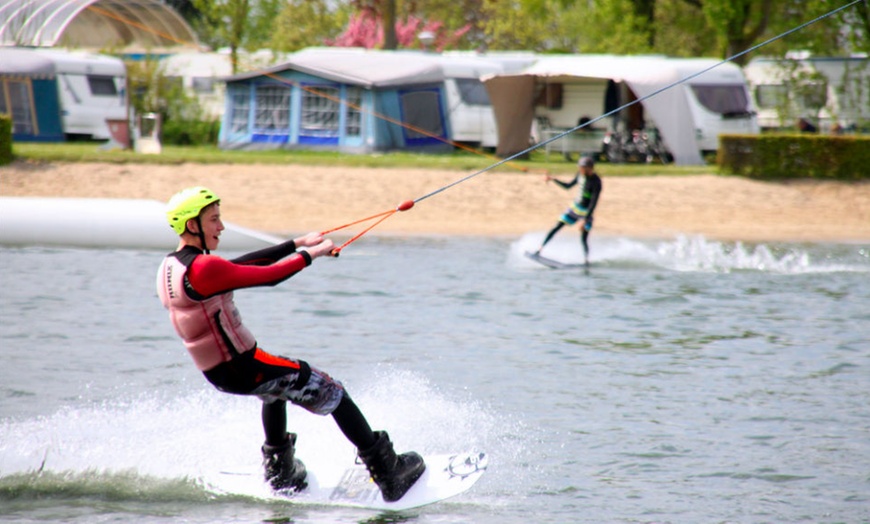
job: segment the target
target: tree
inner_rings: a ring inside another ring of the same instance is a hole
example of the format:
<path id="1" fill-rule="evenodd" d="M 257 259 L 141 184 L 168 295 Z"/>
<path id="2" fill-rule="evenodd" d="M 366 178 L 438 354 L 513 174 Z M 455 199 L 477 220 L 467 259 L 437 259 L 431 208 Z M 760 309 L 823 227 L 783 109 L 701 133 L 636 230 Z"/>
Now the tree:
<path id="1" fill-rule="evenodd" d="M 229 47 L 233 72 L 237 72 L 239 67 L 239 49 L 253 51 L 266 45 L 270 39 L 272 24 L 284 4 L 283 0 L 192 0 L 194 6 L 201 14 L 201 19 L 197 21 L 197 28 L 203 41 L 214 48 Z"/>
<path id="2" fill-rule="evenodd" d="M 435 49 L 468 49 L 519 50 L 543 52 L 636 54 L 657 53 L 673 56 L 731 56 L 834 8 L 832 0 L 813 2 L 802 0 L 283 0 L 284 7 L 266 32 L 270 35 L 269 44 L 274 50 L 291 51 L 314 45 L 334 45 L 393 48 L 421 47 L 417 37 L 422 30 L 436 32 Z M 866 0 L 842 13 L 801 30 L 798 34 L 766 46 L 762 53 L 780 55 L 790 49 L 800 47 L 819 53 L 842 55 L 849 49 L 856 51 L 867 50 L 870 31 L 870 17 Z M 177 3 L 190 2 L 200 5 L 206 0 L 169 0 Z M 279 0 L 244 0 L 255 5 Z M 219 0 L 218 5 L 237 3 L 243 0 Z M 390 33 L 384 27 L 395 29 L 395 46 Z M 746 56 L 737 61 L 742 64 L 752 57 Z M 840 6 L 850 0 L 835 0 Z"/>
<path id="3" fill-rule="evenodd" d="M 656 8 L 654 25 L 655 29 L 655 45 L 651 51 L 669 56 L 686 57 L 719 56 L 717 45 L 717 38 L 714 32 L 709 29 L 704 15 L 700 7 L 686 4 L 683 0 L 658 0 Z"/>
<path id="4" fill-rule="evenodd" d="M 655 39 L 651 30 L 653 23 L 647 18 L 653 14 L 652 8 L 646 13 L 638 13 L 636 0 L 595 0 L 578 22 L 580 40 L 577 46 L 579 52 L 594 53 L 631 54 L 651 53 L 654 49 L 652 43 Z"/>
<path id="5" fill-rule="evenodd" d="M 866 53 L 870 52 L 870 4 L 866 1 L 857 4 L 854 8 L 854 12 L 851 16 L 854 21 L 851 27 L 855 29 L 850 36 L 852 40 L 853 45 L 857 51 L 862 51 Z"/>
<path id="6" fill-rule="evenodd" d="M 654 48 L 656 41 L 656 27 L 655 23 L 656 5 L 656 0 L 631 0 L 634 7 L 634 13 L 638 20 L 642 20 L 646 28 L 647 38 L 647 44 L 649 48 Z"/>
<path id="7" fill-rule="evenodd" d="M 425 30 L 434 34 L 434 49 L 441 50 L 451 47 L 470 29 L 469 25 L 453 30 L 444 21 L 428 16 L 428 11 L 416 10 L 416 4 L 409 2 L 399 5 L 393 0 L 355 0 L 350 3 L 354 10 L 354 14 L 350 19 L 344 32 L 335 39 L 328 41 L 328 45 L 343 46 L 353 46 L 369 48 L 380 47 L 388 49 L 421 47 L 423 45 L 418 39 L 419 34 Z M 386 20 L 393 20 L 389 30 L 385 30 Z M 395 37 L 395 43 L 387 41 Z"/>
<path id="8" fill-rule="evenodd" d="M 485 35 L 487 48 L 495 50 L 521 50 L 546 51 L 548 43 L 545 35 L 552 34 L 550 22 L 555 18 L 546 0 L 485 0 L 482 6 L 484 17 L 483 27 Z"/>
<path id="9" fill-rule="evenodd" d="M 396 0 L 382 0 L 382 24 L 384 36 L 383 41 L 383 48 L 389 50 L 393 50 L 397 49 L 398 45 L 396 30 Z"/>
<path id="10" fill-rule="evenodd" d="M 717 36 L 721 56 L 729 57 L 745 50 L 755 44 L 768 27 L 773 11 L 773 0 L 684 0 L 688 4 L 700 8 L 704 15 L 710 28 L 714 31 Z M 748 58 L 744 55 L 735 60 L 736 64 L 743 65 L 747 62 Z"/>
<path id="11" fill-rule="evenodd" d="M 781 40 L 771 44 L 764 54 L 784 55 L 789 50 L 805 50 L 817 55 L 834 56 L 842 56 L 853 52 L 868 51 L 868 38 L 870 26 L 865 26 L 861 16 L 867 12 L 866 2 L 862 2 L 831 16 L 822 19 Z M 770 25 L 770 30 L 765 37 L 773 37 L 824 15 L 839 7 L 828 2 L 805 2 L 798 0 L 782 0 L 783 4 L 779 10 L 779 16 L 773 18 Z M 846 5 L 846 1 L 842 0 L 838 4 Z"/>
<path id="12" fill-rule="evenodd" d="M 271 31 L 272 35 L 269 44 L 274 51 L 292 52 L 308 47 L 325 45 L 339 35 L 350 19 L 350 8 L 345 5 L 338 5 L 328 0 L 289 0 L 275 20 Z"/>

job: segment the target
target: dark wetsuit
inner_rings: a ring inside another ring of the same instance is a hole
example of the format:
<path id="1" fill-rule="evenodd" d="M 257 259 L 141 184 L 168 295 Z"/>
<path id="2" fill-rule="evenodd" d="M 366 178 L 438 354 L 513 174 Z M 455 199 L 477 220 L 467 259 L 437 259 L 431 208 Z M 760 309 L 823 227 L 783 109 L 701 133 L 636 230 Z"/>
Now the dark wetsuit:
<path id="1" fill-rule="evenodd" d="M 578 199 L 574 201 L 560 218 L 559 221 L 547 235 L 538 251 L 544 247 L 564 225 L 573 225 L 581 218 L 585 219 L 581 232 L 581 240 L 585 255 L 588 261 L 588 236 L 593 224 L 593 214 L 603 188 L 601 179 L 597 173 L 593 172 L 589 176 L 585 177 L 578 173 L 570 182 L 563 182 L 556 179 L 551 179 L 564 189 L 569 189 L 577 185 L 582 176 L 584 180 Z"/>

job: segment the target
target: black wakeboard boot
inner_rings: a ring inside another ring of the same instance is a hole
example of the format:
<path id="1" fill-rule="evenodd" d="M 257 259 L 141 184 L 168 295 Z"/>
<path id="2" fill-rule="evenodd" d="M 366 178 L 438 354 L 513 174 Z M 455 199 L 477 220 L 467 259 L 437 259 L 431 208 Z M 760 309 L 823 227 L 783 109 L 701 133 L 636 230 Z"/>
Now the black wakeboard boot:
<path id="1" fill-rule="evenodd" d="M 277 446 L 271 446 L 267 444 L 262 445 L 263 463 L 265 470 L 265 478 L 274 490 L 287 490 L 300 491 L 307 486 L 306 478 L 307 472 L 303 463 L 295 457 L 295 444 L 297 436 L 295 433 L 288 433 L 284 444 Z"/>
<path id="2" fill-rule="evenodd" d="M 376 440 L 375 444 L 367 450 L 359 450 L 359 456 L 367 468 L 373 479 L 380 489 L 384 500 L 388 502 L 398 501 L 419 478 L 425 470 L 426 466 L 421 456 L 414 452 L 397 455 L 387 433 L 383 431 L 374 432 Z"/>

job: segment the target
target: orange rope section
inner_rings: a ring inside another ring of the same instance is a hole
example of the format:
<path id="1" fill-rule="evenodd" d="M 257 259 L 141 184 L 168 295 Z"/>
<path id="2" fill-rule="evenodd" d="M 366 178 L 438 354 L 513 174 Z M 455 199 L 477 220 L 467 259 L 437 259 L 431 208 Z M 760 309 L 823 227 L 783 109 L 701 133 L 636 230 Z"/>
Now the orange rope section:
<path id="1" fill-rule="evenodd" d="M 391 216 L 397 212 L 406 211 L 414 206 L 414 200 L 409 200 L 402 203 L 394 209 L 386 211 L 327 230 L 320 233 L 323 235 L 357 224 L 378 218 L 378 220 L 362 231 L 358 233 L 345 242 L 340 246 L 332 250 L 331 256 L 338 257 L 342 249 L 354 242 Z"/>

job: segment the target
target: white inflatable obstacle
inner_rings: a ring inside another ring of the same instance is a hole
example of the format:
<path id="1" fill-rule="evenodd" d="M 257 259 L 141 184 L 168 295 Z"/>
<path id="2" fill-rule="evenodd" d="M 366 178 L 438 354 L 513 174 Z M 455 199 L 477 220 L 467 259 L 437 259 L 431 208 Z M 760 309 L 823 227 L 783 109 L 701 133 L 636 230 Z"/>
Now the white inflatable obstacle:
<path id="1" fill-rule="evenodd" d="M 171 251 L 177 246 L 178 238 L 169 226 L 165 217 L 165 203 L 153 200 L 120 199 L 17 197 L 0 197 L 0 245 L 42 245 L 84 247 L 147 248 Z M 220 249 L 241 251 L 257 249 L 282 242 L 282 238 L 224 222 L 225 228 L 221 235 Z"/>

